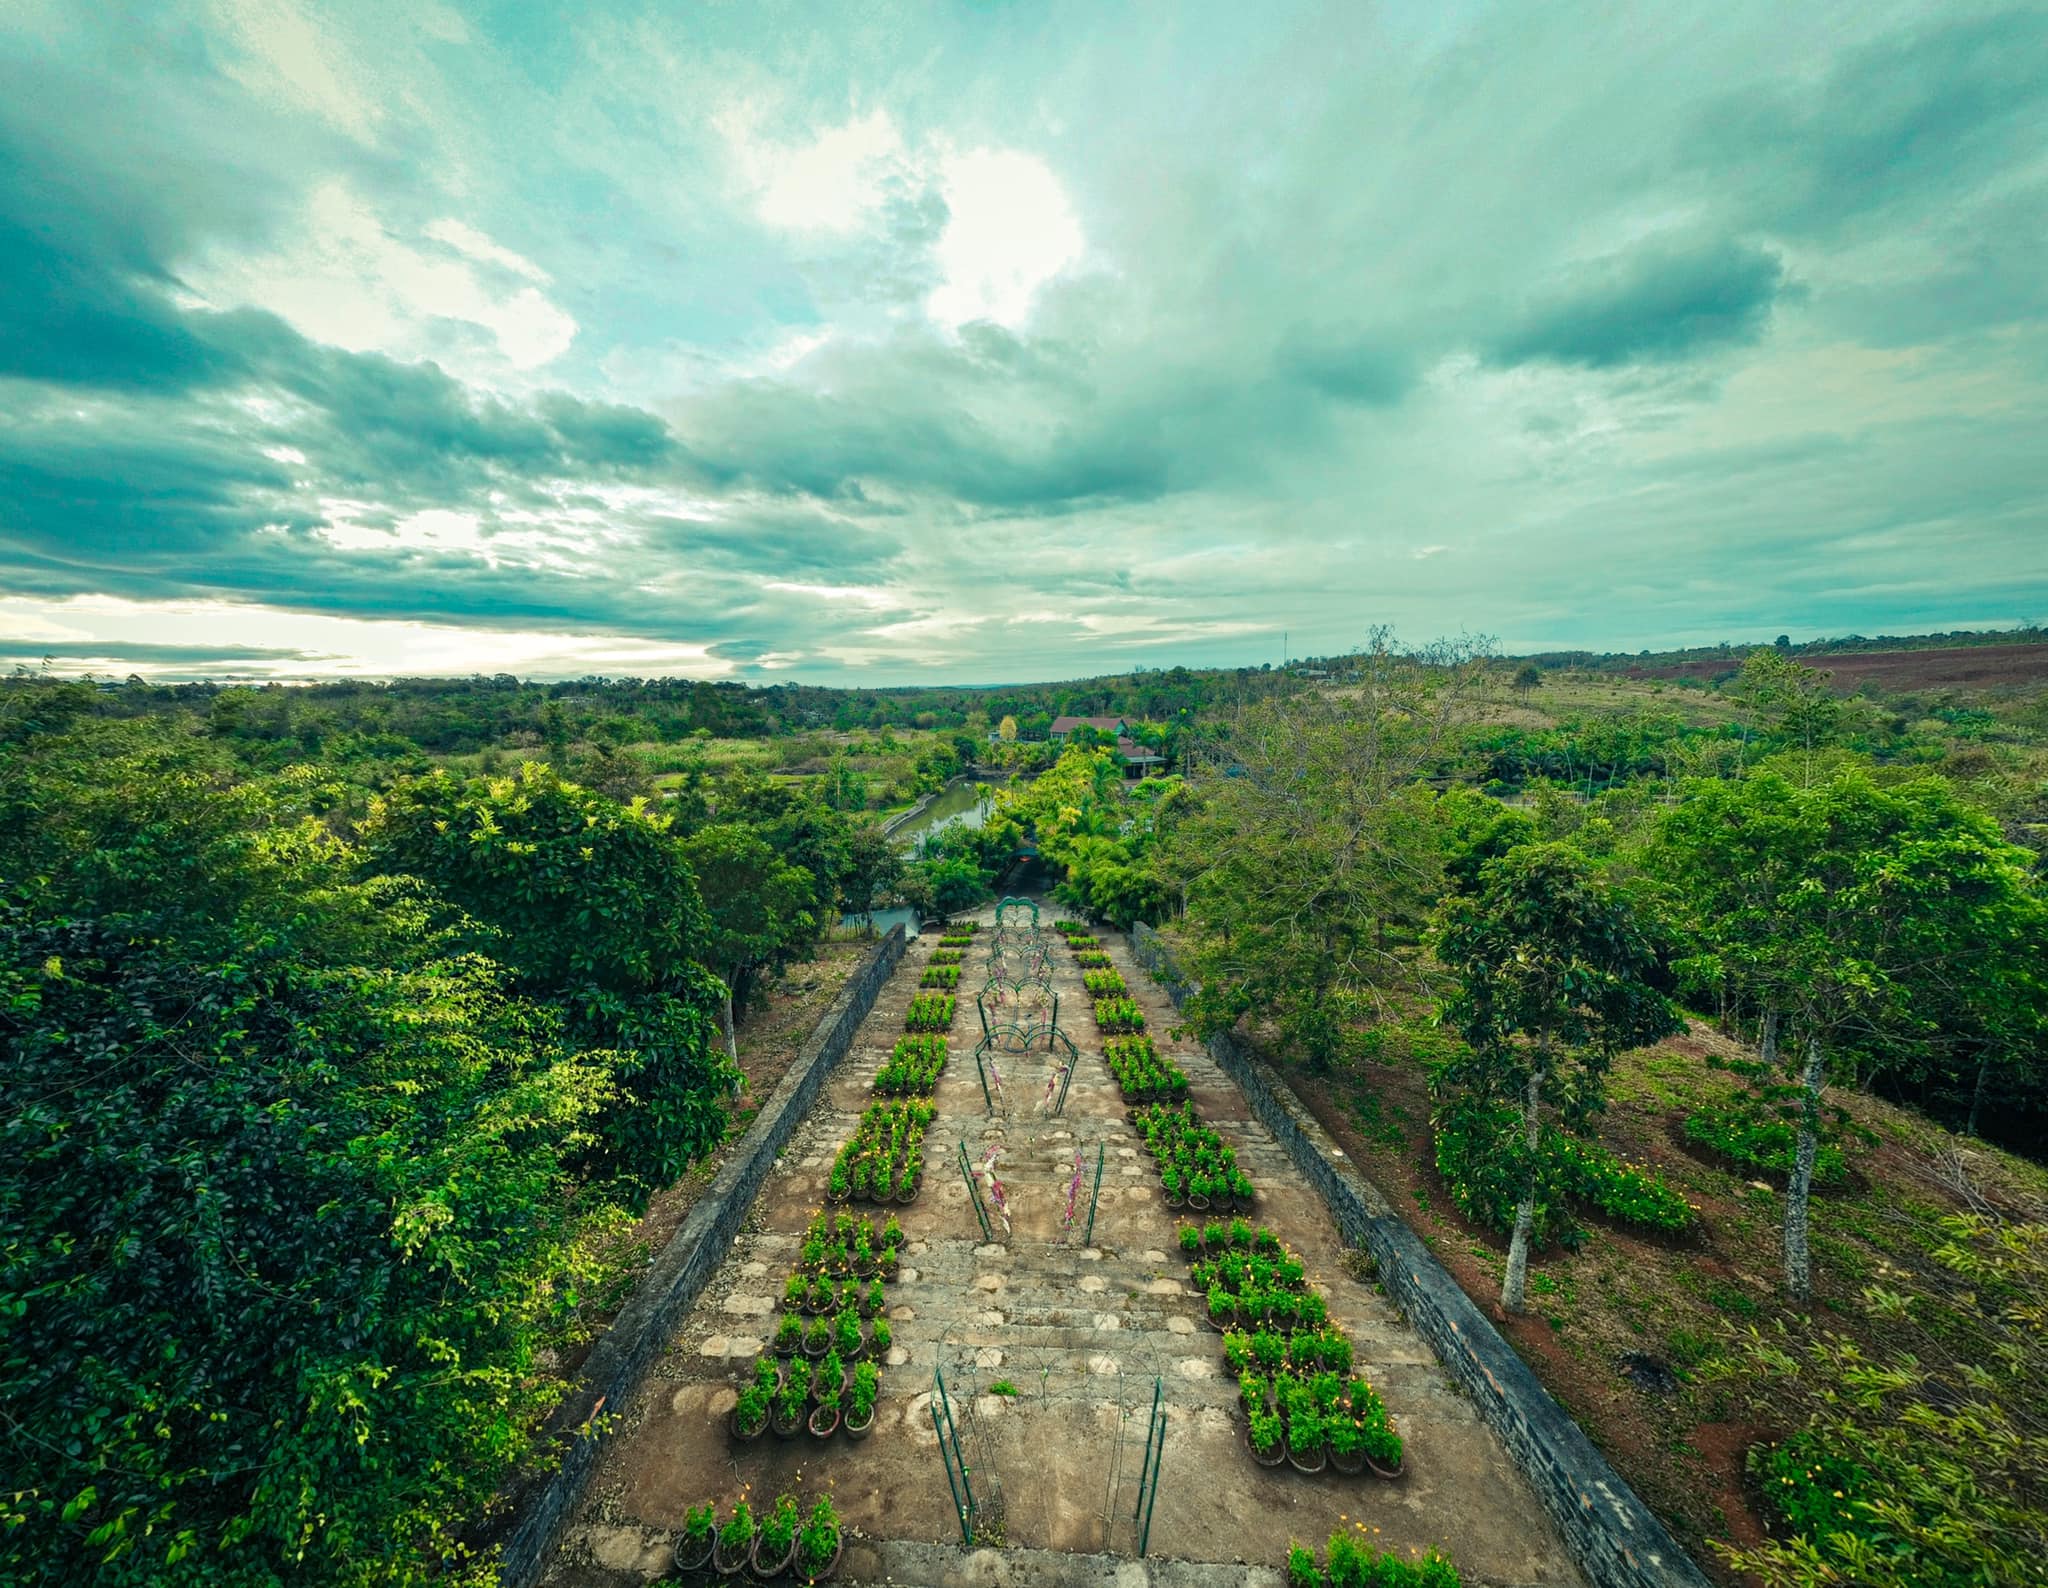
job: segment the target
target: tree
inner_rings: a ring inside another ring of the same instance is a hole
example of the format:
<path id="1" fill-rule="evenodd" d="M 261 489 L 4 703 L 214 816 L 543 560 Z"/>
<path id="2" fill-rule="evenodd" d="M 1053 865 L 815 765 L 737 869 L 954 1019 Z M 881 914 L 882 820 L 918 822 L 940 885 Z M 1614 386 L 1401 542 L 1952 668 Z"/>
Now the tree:
<path id="1" fill-rule="evenodd" d="M 683 847 L 712 922 L 705 953 L 722 974 L 725 993 L 722 1014 L 728 1055 L 736 1069 L 738 1059 L 733 1010 L 736 1002 L 744 1006 L 752 976 L 761 966 L 782 963 L 815 942 L 818 928 L 810 874 L 785 862 L 752 828 L 721 822 L 701 829 L 684 840 Z"/>
<path id="2" fill-rule="evenodd" d="M 848 841 L 846 870 L 841 883 L 841 909 L 849 914 L 870 917 L 877 901 L 894 892 L 901 878 L 903 863 L 901 852 L 878 824 L 866 823 L 853 829 Z"/>
<path id="3" fill-rule="evenodd" d="M 1504 1309 L 1521 1312 L 1536 1201 L 1545 1107 L 1557 1107 L 1572 1128 L 1604 1107 L 1604 1077 L 1616 1055 L 1682 1029 L 1676 1009 L 1652 984 L 1658 956 L 1629 905 L 1596 878 L 1584 858 L 1563 844 L 1525 845 L 1484 865 L 1478 893 L 1453 895 L 1444 906 L 1436 947 L 1439 957 L 1457 978 L 1457 990 L 1444 1002 L 1444 1018 L 1462 1034 L 1470 1053 L 1450 1061 L 1441 1073 L 1441 1085 L 1462 1087 L 1484 1102 L 1519 1100 L 1523 1123 L 1515 1170 L 1521 1185 L 1502 1294 Z"/>
<path id="4" fill-rule="evenodd" d="M 1832 741 L 1841 713 L 1841 702 L 1830 690 L 1826 674 L 1793 661 L 1776 649 L 1760 648 L 1750 653 L 1729 692 L 1742 704 L 1745 754 L 1752 736 L 1767 736 L 1778 744 L 1803 751 L 1806 781 L 1812 782 L 1814 752 Z"/>
<path id="5" fill-rule="evenodd" d="M 399 785 L 375 803 L 362 831 L 371 866 L 380 872 L 420 877 L 459 912 L 446 923 L 457 940 L 512 967 L 520 991 L 558 1007 L 572 1043 L 611 1054 L 619 1098 L 601 1121 L 595 1164 L 633 1202 L 672 1180 L 723 1137 L 734 1073 L 720 1051 L 717 1017 L 727 990 L 704 965 L 712 956 L 713 929 L 681 845 L 666 820 L 638 801 L 628 808 L 560 779 L 544 764 L 528 763 L 516 778 L 464 781 L 443 773 Z"/>
<path id="6" fill-rule="evenodd" d="M 1963 805 L 1940 778 L 1881 788 L 1853 770 L 1815 787 L 1802 789 L 1769 772 L 1739 782 L 1694 784 L 1661 824 L 1653 862 L 1671 887 L 1674 912 L 1689 923 L 1690 951 L 1679 968 L 1697 987 L 1722 991 L 1758 1012 L 1764 1069 L 1790 1064 L 1798 1140 L 1785 1204 L 1785 1288 L 1797 1300 L 1813 1294 L 1808 1228 L 1813 1167 L 1826 1124 L 1823 1101 L 1830 1063 L 1842 1064 L 1865 1045 L 1936 1034 L 1941 1011 L 1953 999 L 2000 1012 L 1997 1027 L 2011 1033 L 2037 1028 L 2018 1012 L 2039 996 L 2040 978 L 2029 966 L 2029 944 L 2038 942 L 2038 899 L 2029 888 L 2026 853 L 2004 843 L 1993 820 Z"/>
<path id="7" fill-rule="evenodd" d="M 1355 689 L 1306 692 L 1251 704 L 1234 717 L 1213 751 L 1220 774 L 1204 778 L 1198 805 L 1174 829 L 1163 865 L 1164 881 L 1177 883 L 1196 933 L 1192 968 L 1201 988 L 1188 1007 L 1197 1031 L 1226 1030 L 1254 1009 L 1276 1021 L 1284 1042 L 1320 1069 L 1333 1063 L 1359 1020 L 1424 974 L 1414 947 L 1442 884 L 1441 811 L 1424 777 L 1452 752 L 1462 702 L 1486 677 L 1487 642 L 1470 640 L 1405 651 L 1382 629 L 1359 658 Z"/>
<path id="8" fill-rule="evenodd" d="M 1523 664 L 1514 674 L 1513 685 L 1521 693 L 1541 686 L 1543 682 L 1543 674 L 1541 668 L 1531 661 Z"/>
<path id="9" fill-rule="evenodd" d="M 999 722 L 997 731 L 999 739 L 1005 743 L 1016 742 L 1019 731 L 1017 717 L 1006 713 Z"/>

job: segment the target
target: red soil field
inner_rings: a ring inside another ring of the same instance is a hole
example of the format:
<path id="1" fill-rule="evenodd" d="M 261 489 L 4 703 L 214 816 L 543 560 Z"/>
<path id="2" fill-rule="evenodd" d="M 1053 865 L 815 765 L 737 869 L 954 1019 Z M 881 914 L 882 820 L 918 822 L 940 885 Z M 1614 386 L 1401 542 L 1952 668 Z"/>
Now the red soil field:
<path id="1" fill-rule="evenodd" d="M 1831 675 L 1833 688 L 1849 694 L 1867 685 L 1898 692 L 1946 688 L 1982 690 L 2019 688 L 2048 682 L 2048 644 L 2030 643 L 1822 655 L 1795 659 Z M 1628 676 L 1643 678 L 1691 677 L 1709 679 L 1739 668 L 1741 657 L 1699 661 L 1658 668 L 1631 668 Z"/>

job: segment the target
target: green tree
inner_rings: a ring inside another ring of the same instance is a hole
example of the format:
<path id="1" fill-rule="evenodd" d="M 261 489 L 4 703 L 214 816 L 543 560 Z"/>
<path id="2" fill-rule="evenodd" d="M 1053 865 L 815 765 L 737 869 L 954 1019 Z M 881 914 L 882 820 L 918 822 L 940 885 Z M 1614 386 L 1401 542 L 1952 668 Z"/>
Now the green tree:
<path id="1" fill-rule="evenodd" d="M 1521 1311 L 1537 1194 L 1545 1107 L 1559 1108 L 1567 1126 L 1575 1128 L 1605 1106 L 1605 1076 L 1616 1055 L 1682 1029 L 1676 1009 L 1653 984 L 1658 957 L 1629 904 L 1595 876 L 1586 860 L 1564 844 L 1526 845 L 1484 865 L 1476 894 L 1454 894 L 1444 906 L 1436 947 L 1439 957 L 1457 978 L 1457 988 L 1444 1003 L 1444 1018 L 1461 1033 L 1470 1051 L 1446 1063 L 1440 1084 L 1464 1089 L 1483 1102 L 1516 1101 L 1524 1119 L 1514 1167 L 1520 1191 L 1501 1300 L 1507 1311 Z"/>
<path id="2" fill-rule="evenodd" d="M 761 967 L 784 964 L 816 944 L 819 932 L 811 874 L 788 864 L 752 828 L 722 822 L 702 828 L 683 841 L 683 848 L 710 916 L 711 928 L 704 952 L 723 977 L 725 992 L 722 1011 L 728 1055 L 736 1068 L 738 1059 L 733 1013 L 736 1002 L 744 1006 L 754 976 Z"/>
<path id="3" fill-rule="evenodd" d="M 1993 820 L 1963 805 L 1943 780 L 1931 778 L 1882 789 L 1854 770 L 1812 788 L 1798 788 L 1775 774 L 1694 785 L 1663 821 L 1651 863 L 1671 887 L 1675 912 L 1688 922 L 1692 944 L 1680 968 L 1696 987 L 1725 991 L 1758 1013 L 1763 1068 L 1774 1081 L 1782 1064 L 1790 1067 L 1798 1139 L 1784 1217 L 1785 1284 L 1795 1299 L 1813 1293 L 1809 1233 L 1812 1172 L 1827 1121 L 1823 1100 L 1829 1071 L 1872 1042 L 1934 1036 L 1944 1004 L 1958 997 L 1983 1012 L 1990 1028 L 2010 1034 L 2039 1028 L 2023 1011 L 2040 993 L 2028 945 L 2039 942 L 2038 900 L 2029 887 L 2025 853 L 2004 843 Z"/>
<path id="4" fill-rule="evenodd" d="M 673 1179 L 724 1136 L 724 1102 L 737 1078 L 718 1038 L 718 1017 L 727 989 L 709 970 L 714 931 L 681 845 L 666 820 L 637 801 L 628 808 L 562 780 L 543 764 L 528 763 L 516 778 L 464 781 L 443 773 L 400 785 L 376 803 L 362 833 L 372 865 L 382 872 L 420 877 L 462 914 L 450 924 L 461 940 L 513 968 L 520 991 L 560 1008 L 572 1043 L 611 1054 L 619 1098 L 601 1122 L 597 1165 L 634 1203 Z"/>

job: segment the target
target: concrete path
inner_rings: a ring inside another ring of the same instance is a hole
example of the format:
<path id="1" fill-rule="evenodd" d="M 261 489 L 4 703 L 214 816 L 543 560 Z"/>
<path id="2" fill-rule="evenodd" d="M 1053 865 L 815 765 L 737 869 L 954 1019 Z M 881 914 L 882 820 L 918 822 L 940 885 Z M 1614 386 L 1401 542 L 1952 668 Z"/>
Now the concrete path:
<path id="1" fill-rule="evenodd" d="M 1184 1562 L 1280 1566 L 1290 1542 L 1320 1544 L 1338 1527 L 1358 1528 L 1381 1549 L 1443 1548 L 1473 1585 L 1579 1584 L 1581 1580 L 1527 1485 L 1422 1342 L 1353 1268 L 1325 1208 L 1198 1044 L 1173 1037 L 1173 1007 L 1115 936 L 1103 942 L 1145 1010 L 1154 1042 L 1189 1074 L 1200 1115 L 1234 1144 L 1260 1195 L 1253 1215 L 1298 1252 L 1407 1440 L 1408 1473 L 1397 1482 L 1259 1468 L 1246 1449 L 1235 1387 L 1174 1245 L 1177 1226 L 1105 1065 L 1073 954 L 1052 940 L 1062 1023 L 1082 1053 L 1060 1117 L 1039 1111 L 1049 1070 L 1044 1053 L 1003 1059 L 1004 1105 L 991 1117 L 972 1061 L 987 924 L 966 965 L 918 1202 L 897 1211 L 911 1244 L 889 1300 L 895 1345 L 870 1439 L 730 1444 L 722 1417 L 773 1329 L 775 1304 L 802 1228 L 821 1205 L 832 1156 L 871 1099 L 870 1080 L 891 1049 L 935 937 L 915 941 L 760 1197 L 725 1267 L 678 1333 L 613 1443 L 547 1580 L 564 1588 L 623 1588 L 666 1571 L 669 1545 L 689 1505 L 829 1491 L 852 1529 L 841 1580 L 1141 1582 L 1196 1579 L 1105 1571 L 1104 1559 L 1135 1554 L 1132 1508 L 1155 1381 L 1167 1406 L 1168 1434 L 1148 1553 Z M 1000 1491 L 1000 1537 L 1014 1553 L 1014 1572 L 964 1551 L 929 1412 L 934 1366 L 942 1368 L 987 1447 L 978 1492 Z M 985 1242 L 954 1155 L 960 1141 L 978 1162 L 996 1144 L 1013 1227 Z M 1105 1162 L 1092 1245 L 1080 1244 L 1098 1145 Z M 1061 1218 L 1077 1149 L 1086 1175 L 1074 1228 Z M 1042 900 L 1047 928 L 1060 910 Z"/>

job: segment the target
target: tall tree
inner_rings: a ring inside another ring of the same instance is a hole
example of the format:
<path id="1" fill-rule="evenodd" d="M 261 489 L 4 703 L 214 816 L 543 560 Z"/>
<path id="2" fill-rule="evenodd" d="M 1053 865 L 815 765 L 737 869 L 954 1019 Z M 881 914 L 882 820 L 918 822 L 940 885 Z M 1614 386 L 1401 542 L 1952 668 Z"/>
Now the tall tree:
<path id="1" fill-rule="evenodd" d="M 1485 1101 L 1515 1101 L 1524 1117 L 1515 1169 L 1521 1185 L 1502 1294 L 1504 1309 L 1521 1312 L 1540 1170 L 1539 1155 L 1547 1108 L 1560 1109 L 1566 1125 L 1576 1127 L 1605 1106 L 1605 1076 L 1616 1055 L 1682 1029 L 1677 1010 L 1653 984 L 1658 957 L 1630 905 L 1594 876 L 1586 860 L 1566 845 L 1526 845 L 1483 865 L 1477 893 L 1452 895 L 1443 908 L 1436 952 L 1458 981 L 1443 1014 L 1464 1038 L 1470 1052 L 1446 1065 L 1441 1083 L 1466 1088 Z"/>
<path id="2" fill-rule="evenodd" d="M 816 942 L 819 926 L 810 874 L 785 862 L 763 838 L 743 824 L 719 823 L 702 828 L 684 840 L 683 847 L 710 916 L 711 928 L 704 951 L 724 979 L 723 1024 L 729 1059 L 738 1066 L 734 1005 L 745 1004 L 753 977 L 761 967 L 784 963 Z"/>
<path id="3" fill-rule="evenodd" d="M 1680 967 L 1697 985 L 1727 989 L 1757 1013 L 1765 1066 L 1788 1066 L 1796 1103 L 1796 1146 L 1785 1211 L 1784 1264 L 1786 1291 L 1799 1300 L 1813 1294 L 1809 1231 L 1813 1169 L 1826 1123 L 1824 1096 L 1830 1068 L 1900 1035 L 1936 1036 L 1943 1006 L 1960 990 L 1978 1008 L 2006 1007 L 1996 1026 L 2009 1034 L 2031 1028 L 2016 1012 L 2041 986 L 2026 957 L 2038 934 L 2024 853 L 2004 843 L 1993 820 L 1966 806 L 1936 777 L 1884 789 L 1852 770 L 1808 789 L 1766 772 L 1738 782 L 1696 784 L 1661 823 L 1655 863 L 1673 889 L 1674 909 L 1691 922 L 1692 950 Z"/>

